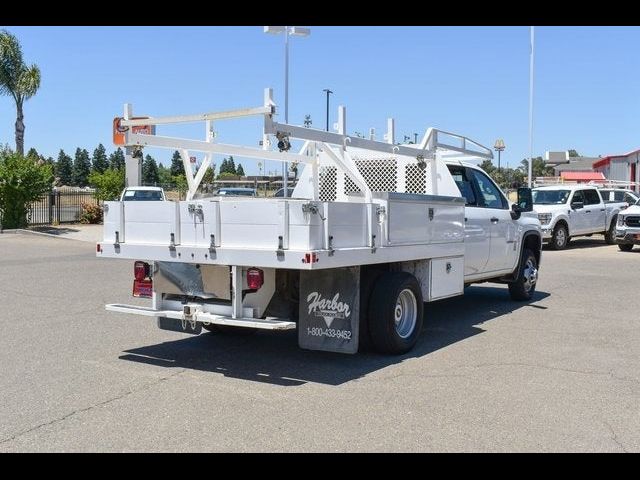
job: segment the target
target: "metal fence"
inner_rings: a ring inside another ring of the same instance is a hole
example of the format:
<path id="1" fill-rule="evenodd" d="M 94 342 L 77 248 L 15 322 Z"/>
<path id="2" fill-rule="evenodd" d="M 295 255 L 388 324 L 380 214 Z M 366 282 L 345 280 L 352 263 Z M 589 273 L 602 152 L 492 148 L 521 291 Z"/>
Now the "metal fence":
<path id="1" fill-rule="evenodd" d="M 101 202 L 95 198 L 93 192 L 69 191 L 57 191 L 46 194 L 37 201 L 30 204 L 29 225 L 43 225 L 69 223 L 74 223 L 79 221 L 81 216 L 83 203 L 94 204 L 101 204 Z"/>

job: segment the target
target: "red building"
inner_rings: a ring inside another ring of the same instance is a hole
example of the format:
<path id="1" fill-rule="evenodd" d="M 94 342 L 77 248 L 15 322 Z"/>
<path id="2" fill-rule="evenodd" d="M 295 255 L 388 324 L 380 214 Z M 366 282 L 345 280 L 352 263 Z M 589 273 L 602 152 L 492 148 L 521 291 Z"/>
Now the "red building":
<path id="1" fill-rule="evenodd" d="M 640 192 L 640 149 L 620 155 L 609 155 L 598 160 L 593 163 L 593 170 L 596 172 L 601 172 L 608 180 L 624 182 L 629 182 L 629 188 L 637 192 Z"/>

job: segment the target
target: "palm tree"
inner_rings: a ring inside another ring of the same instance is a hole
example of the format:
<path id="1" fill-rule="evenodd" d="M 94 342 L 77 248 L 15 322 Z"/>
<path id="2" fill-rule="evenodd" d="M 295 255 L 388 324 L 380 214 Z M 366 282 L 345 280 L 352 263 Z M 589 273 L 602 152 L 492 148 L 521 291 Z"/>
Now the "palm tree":
<path id="1" fill-rule="evenodd" d="M 16 106 L 16 117 L 15 130 L 16 152 L 23 156 L 24 152 L 24 126 L 23 102 L 35 95 L 40 85 L 40 71 L 37 65 L 33 64 L 29 66 L 23 62 L 22 50 L 17 38 L 6 30 L 1 30 L 0 35 L 0 94 L 13 96 Z"/>

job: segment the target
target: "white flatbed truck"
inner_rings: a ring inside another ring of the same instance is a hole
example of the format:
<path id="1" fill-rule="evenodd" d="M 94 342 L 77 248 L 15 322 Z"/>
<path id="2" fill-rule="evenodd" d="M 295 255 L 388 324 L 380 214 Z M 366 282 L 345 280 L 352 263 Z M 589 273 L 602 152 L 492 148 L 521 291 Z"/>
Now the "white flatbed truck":
<path id="1" fill-rule="evenodd" d="M 337 133 L 278 123 L 271 90 L 267 88 L 262 107 L 189 116 L 133 118 L 130 105 L 125 105 L 125 116 L 114 120 L 114 141 L 126 147 L 128 187 L 137 182 L 142 148 L 149 146 L 179 150 L 184 161 L 189 188 L 185 201 L 137 202 L 105 202 L 104 237 L 97 245 L 97 257 L 135 260 L 133 295 L 150 297 L 151 307 L 109 303 L 107 310 L 156 318 L 160 328 L 196 334 L 203 331 L 297 330 L 300 348 L 355 354 L 363 341 L 379 352 L 399 355 L 414 347 L 423 325 L 423 303 L 463 294 L 466 284 L 488 281 L 506 283 L 514 300 L 529 300 L 535 290 L 541 253 L 541 225 L 532 210 L 531 190 L 521 189 L 516 205 L 511 203 L 484 171 L 465 160 L 493 158 L 490 149 L 459 135 L 428 128 L 420 144 L 394 144 L 394 121 L 389 118 L 386 142 L 346 135 L 346 109 L 340 106 Z M 304 168 L 291 198 L 212 197 L 196 198 L 196 190 L 214 154 L 230 154 L 238 157 L 304 164 Z M 264 118 L 262 149 L 214 142 L 212 121 L 257 115 Z M 207 135 L 204 141 L 155 135 L 155 125 L 205 121 Z M 198 171 L 192 174 L 189 151 L 204 152 L 204 160 Z M 293 139 L 305 141 L 298 153 L 291 153 Z"/>

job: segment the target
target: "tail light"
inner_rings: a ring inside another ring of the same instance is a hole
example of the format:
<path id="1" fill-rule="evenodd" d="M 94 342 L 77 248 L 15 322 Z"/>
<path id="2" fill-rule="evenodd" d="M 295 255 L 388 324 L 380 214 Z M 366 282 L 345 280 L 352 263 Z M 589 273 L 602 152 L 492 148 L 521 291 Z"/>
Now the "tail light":
<path id="1" fill-rule="evenodd" d="M 256 268 L 251 268 L 247 270 L 247 285 L 250 290 L 257 290 L 261 288 L 264 282 L 264 274 L 263 270 Z"/>
<path id="2" fill-rule="evenodd" d="M 153 293 L 153 285 L 152 280 L 150 277 L 150 266 L 147 262 L 137 261 L 134 264 L 134 278 L 132 295 L 135 297 L 140 297 L 151 298 Z"/>

